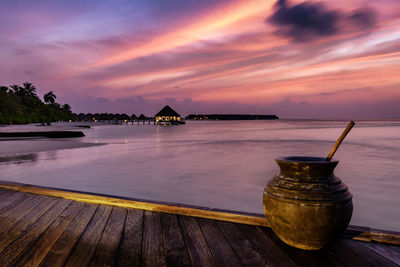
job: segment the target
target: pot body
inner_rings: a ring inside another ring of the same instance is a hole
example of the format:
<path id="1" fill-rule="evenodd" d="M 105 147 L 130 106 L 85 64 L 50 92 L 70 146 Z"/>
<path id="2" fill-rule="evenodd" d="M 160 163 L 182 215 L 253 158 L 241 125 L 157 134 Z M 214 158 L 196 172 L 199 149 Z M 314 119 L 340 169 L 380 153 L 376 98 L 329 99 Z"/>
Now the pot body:
<path id="1" fill-rule="evenodd" d="M 347 186 L 333 173 L 334 169 L 339 161 L 327 161 L 323 158 L 307 157 L 285 157 L 276 159 L 280 169 L 280 173 L 275 176 L 267 185 L 264 190 L 263 201 L 264 211 L 273 231 L 278 235 L 280 239 L 289 245 L 306 250 L 316 250 L 321 248 L 331 241 L 338 237 L 347 227 L 351 218 L 353 209 L 352 202 L 352 195 L 348 190 Z"/>

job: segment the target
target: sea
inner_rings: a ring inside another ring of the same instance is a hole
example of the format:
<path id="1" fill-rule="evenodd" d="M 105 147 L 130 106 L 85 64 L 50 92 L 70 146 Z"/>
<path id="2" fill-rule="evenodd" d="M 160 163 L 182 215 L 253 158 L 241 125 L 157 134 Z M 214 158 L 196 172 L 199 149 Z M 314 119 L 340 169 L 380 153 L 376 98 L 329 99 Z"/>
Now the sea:
<path id="1" fill-rule="evenodd" d="M 78 128 L 76 124 L 62 123 L 41 127 L 30 125 L 1 127 L 0 131 L 42 131 L 71 129 L 83 131 L 86 136 L 82 138 L 64 139 L 4 139 L 0 141 L 0 180 L 36 185 L 155 201 L 176 203 L 221 209 L 263 214 L 262 198 L 264 187 L 280 169 L 274 159 L 283 156 L 309 156 L 326 157 L 337 139 L 347 125 L 348 121 L 290 120 L 255 121 L 187 121 L 185 125 L 169 126 L 127 124 L 119 125 L 91 123 L 91 128 Z M 334 172 L 348 187 L 353 196 L 354 209 L 351 224 L 385 230 L 400 231 L 400 120 L 387 121 L 356 121 L 356 125 L 346 138 L 333 158 L 340 162 Z"/>

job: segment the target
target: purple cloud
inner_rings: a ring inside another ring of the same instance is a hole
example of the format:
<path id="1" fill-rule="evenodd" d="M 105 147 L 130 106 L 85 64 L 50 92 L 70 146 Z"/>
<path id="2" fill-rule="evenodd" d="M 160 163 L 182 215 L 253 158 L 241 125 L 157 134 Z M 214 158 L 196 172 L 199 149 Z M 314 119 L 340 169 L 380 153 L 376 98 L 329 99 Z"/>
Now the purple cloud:
<path id="1" fill-rule="evenodd" d="M 352 26 L 362 29 L 371 28 L 375 23 L 376 13 L 371 9 L 367 8 L 359 9 L 348 14 L 337 10 L 330 10 L 322 3 L 316 3 L 304 2 L 296 5 L 290 6 L 287 0 L 278 0 L 275 5 L 275 12 L 265 21 L 271 23 L 278 27 L 277 33 L 293 40 L 296 42 L 304 42 L 311 41 L 319 37 L 333 36 L 343 30 L 339 25 L 340 20 L 344 18 Z"/>

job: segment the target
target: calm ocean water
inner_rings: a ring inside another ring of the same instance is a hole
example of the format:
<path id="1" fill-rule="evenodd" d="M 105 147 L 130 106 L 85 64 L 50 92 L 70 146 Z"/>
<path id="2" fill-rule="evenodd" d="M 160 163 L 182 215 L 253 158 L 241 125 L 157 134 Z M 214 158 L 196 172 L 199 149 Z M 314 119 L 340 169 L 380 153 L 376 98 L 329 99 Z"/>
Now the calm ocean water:
<path id="1" fill-rule="evenodd" d="M 347 124 L 341 121 L 280 121 L 188 121 L 186 125 L 170 127 L 147 125 L 118 125 L 96 126 L 91 129 L 77 128 L 85 132 L 86 137 L 76 140 L 34 140 L 0 141 L 0 180 L 21 182 L 31 184 L 152 200 L 173 202 L 233 210 L 262 213 L 262 192 L 264 187 L 279 169 L 274 160 L 278 156 L 301 155 L 325 157 Z M 364 121 L 358 122 L 339 149 L 334 158 L 340 161 L 336 173 L 349 188 L 353 195 L 354 211 L 351 224 L 389 230 L 400 231 L 400 177 L 399 173 L 400 137 L 400 121 Z M 0 130 L 28 130 L 27 126 L 4 127 Z"/>

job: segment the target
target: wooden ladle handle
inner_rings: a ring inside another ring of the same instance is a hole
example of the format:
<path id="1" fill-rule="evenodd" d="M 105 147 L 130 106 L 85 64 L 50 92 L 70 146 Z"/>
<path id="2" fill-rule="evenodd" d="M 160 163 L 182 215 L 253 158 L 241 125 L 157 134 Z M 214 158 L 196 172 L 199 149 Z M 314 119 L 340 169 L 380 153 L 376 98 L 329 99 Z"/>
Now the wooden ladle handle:
<path id="1" fill-rule="evenodd" d="M 339 147 L 343 140 L 350 131 L 355 124 L 354 121 L 350 121 L 345 130 L 344 130 L 342 134 L 336 142 L 328 156 L 327 155 L 326 161 L 330 161 L 335 153 Z"/>

